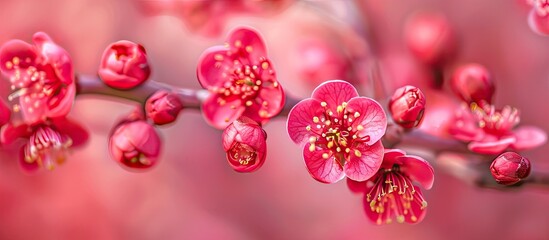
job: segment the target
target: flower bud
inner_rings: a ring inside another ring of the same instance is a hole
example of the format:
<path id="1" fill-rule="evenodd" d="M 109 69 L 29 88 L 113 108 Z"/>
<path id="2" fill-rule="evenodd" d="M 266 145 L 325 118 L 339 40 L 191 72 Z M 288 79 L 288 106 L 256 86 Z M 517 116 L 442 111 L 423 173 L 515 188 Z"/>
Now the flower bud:
<path id="1" fill-rule="evenodd" d="M 396 90 L 391 99 L 389 103 L 389 109 L 394 121 L 402 127 L 405 128 L 410 128 L 417 127 L 421 122 L 423 118 L 424 109 L 425 109 L 426 100 L 424 95 L 419 88 L 412 86 L 407 85 Z"/>
<path id="2" fill-rule="evenodd" d="M 468 103 L 475 102 L 479 104 L 483 102 L 491 103 L 492 97 L 495 90 L 494 84 L 491 76 L 488 70 L 484 66 L 477 64 L 467 64 L 458 68 L 454 73 L 451 80 L 451 86 L 453 91 L 463 100 Z"/>
<path id="3" fill-rule="evenodd" d="M 426 64 L 433 65 L 439 65 L 449 58 L 455 52 L 455 39 L 453 31 L 450 25 L 444 15 L 436 13 L 421 13 L 414 16 L 408 20 L 405 29 L 404 38 L 408 47 L 417 59 Z"/>
<path id="4" fill-rule="evenodd" d="M 145 106 L 146 113 L 148 118 L 152 120 L 155 124 L 160 125 L 167 124 L 172 122 L 176 120 L 178 115 L 183 108 L 181 101 L 177 95 L 163 90 L 159 90 L 147 99 Z"/>
<path id="5" fill-rule="evenodd" d="M 10 119 L 11 115 L 11 112 L 7 105 L 3 102 L 5 101 L 0 100 L 0 127 L 7 123 Z"/>
<path id="6" fill-rule="evenodd" d="M 150 74 L 150 68 L 148 64 L 145 49 L 140 45 L 126 40 L 122 40 L 114 43 L 107 47 L 107 48 L 103 54 L 100 67 L 98 73 L 101 78 L 108 86 L 119 89 L 131 89 L 141 84 L 147 80 Z"/>
<path id="7" fill-rule="evenodd" d="M 514 152 L 505 152 L 497 157 L 491 164 L 490 168 L 492 175 L 497 182 L 504 185 L 512 185 L 518 182 L 529 175 L 531 168 L 530 161 L 526 158 Z"/>
<path id="8" fill-rule="evenodd" d="M 133 169 L 145 169 L 154 166 L 157 161 L 160 151 L 161 141 L 153 126 L 142 120 L 138 120 L 134 121 L 125 121 L 119 124 L 114 130 L 109 139 L 109 150 L 113 159 L 123 166 Z"/>
<path id="9" fill-rule="evenodd" d="M 530 12 L 528 18 L 528 22 L 530 29 L 534 31 L 536 33 L 543 36 L 548 36 L 549 34 L 549 1 L 538 0 L 537 4 Z"/>
<path id="10" fill-rule="evenodd" d="M 231 167 L 238 172 L 251 172 L 256 170 L 263 165 L 266 157 L 266 133 L 258 123 L 246 117 L 241 117 L 229 125 L 224 131 L 222 136 L 224 149 L 227 154 L 227 159 Z"/>

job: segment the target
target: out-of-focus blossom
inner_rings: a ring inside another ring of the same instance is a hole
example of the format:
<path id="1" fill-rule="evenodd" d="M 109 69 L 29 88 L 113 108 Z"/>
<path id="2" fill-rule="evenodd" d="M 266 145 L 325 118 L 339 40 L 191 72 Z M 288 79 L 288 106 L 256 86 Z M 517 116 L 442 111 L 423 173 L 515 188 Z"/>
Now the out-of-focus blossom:
<path id="1" fill-rule="evenodd" d="M 421 122 L 423 118 L 423 114 L 425 109 L 426 100 L 424 95 L 420 89 L 416 87 L 412 86 L 403 86 L 405 87 L 398 88 L 393 95 L 389 103 L 389 109 L 394 121 L 398 124 L 404 128 L 410 128 L 417 127 Z"/>
<path id="2" fill-rule="evenodd" d="M 364 199 L 364 205 L 366 214 L 370 220 L 379 225 L 392 222 L 395 217 L 397 222 L 417 223 L 422 221 L 425 216 L 427 204 L 420 189 L 412 183 L 417 182 L 428 191 L 432 187 L 434 180 L 434 171 L 431 165 L 425 160 L 416 156 L 405 155 L 404 151 L 397 149 L 386 149 L 384 155 L 383 162 L 379 171 L 371 178 L 364 182 L 358 182 L 348 179 L 347 184 L 352 192 L 365 194 Z"/>
<path id="3" fill-rule="evenodd" d="M 490 168 L 492 175 L 497 182 L 504 185 L 512 185 L 527 177 L 530 173 L 531 168 L 530 161 L 526 158 L 514 152 L 505 152 L 497 157 L 491 164 Z"/>
<path id="4" fill-rule="evenodd" d="M 155 124 L 160 125 L 171 123 L 176 120 L 180 112 L 183 108 L 181 101 L 177 95 L 177 94 L 162 90 L 156 92 L 146 100 L 145 107 L 147 118 L 151 119 Z"/>
<path id="5" fill-rule="evenodd" d="M 262 39 L 255 31 L 247 28 L 238 28 L 231 32 L 228 37 L 226 46 L 215 46 L 208 49 L 201 56 L 198 65 L 197 72 L 199 83 L 211 93 L 202 105 L 202 112 L 208 123 L 216 128 L 223 129 L 241 116 L 246 116 L 259 123 L 263 124 L 276 115 L 282 110 L 285 101 L 283 89 L 278 82 L 271 64 L 267 57 L 266 49 Z"/>
<path id="6" fill-rule="evenodd" d="M 126 120 L 116 126 L 109 139 L 109 150 L 112 158 L 122 166 L 127 167 L 130 169 L 148 169 L 155 165 L 158 159 L 160 153 L 161 141 L 159 136 L 154 127 L 145 121 L 143 120 Z"/>
<path id="7" fill-rule="evenodd" d="M 417 59 L 426 64 L 431 65 L 439 65 L 445 62 L 454 54 L 456 46 L 456 42 L 453 30 L 445 16 L 440 13 L 431 13 L 423 12 L 416 14 L 409 19 L 405 27 L 404 38 L 408 47 Z"/>
<path id="8" fill-rule="evenodd" d="M 202 1 L 176 0 L 135 0 L 139 8 L 148 15 L 158 15 L 163 14 L 175 16 L 181 19 L 190 31 L 211 37 L 217 36 L 221 33 L 228 18 L 233 14 L 248 13 L 256 15 L 267 15 L 275 13 L 285 9 L 294 0 L 229 0 L 206 0 Z"/>
<path id="9" fill-rule="evenodd" d="M 490 105 L 495 88 L 492 78 L 488 70 L 483 66 L 479 64 L 466 64 L 455 70 L 451 80 L 451 86 L 453 91 L 464 101 L 468 103 L 473 103 L 482 104 L 486 102 Z"/>
<path id="10" fill-rule="evenodd" d="M 4 102 L 4 101 L 0 99 L 0 127 L 9 122 L 11 116 L 11 112 L 9 108 Z"/>
<path id="11" fill-rule="evenodd" d="M 110 45 L 106 48 L 102 56 L 100 67 L 98 73 L 104 83 L 111 87 L 119 89 L 130 89 L 138 86 L 146 81 L 150 74 L 150 69 L 144 47 L 131 41 L 121 40 Z"/>
<path id="12" fill-rule="evenodd" d="M 88 132 L 76 123 L 64 118 L 57 118 L 55 119 L 48 119 L 48 121 L 35 125 L 19 124 L 21 125 L 13 125 L 10 123 L 2 127 L 0 134 L 0 139 L 3 144 L 11 144 L 19 138 L 24 138 L 26 142 L 21 149 L 21 154 L 19 159 L 20 164 L 25 171 L 32 172 L 44 167 L 49 170 L 53 170 L 55 165 L 59 165 L 65 162 L 69 149 L 84 144 L 88 137 Z"/>
<path id="13" fill-rule="evenodd" d="M 326 40 L 311 38 L 301 42 L 296 52 L 298 74 L 299 74 L 302 81 L 308 82 L 316 86 L 330 79 L 347 79 L 351 65 L 348 59 L 340 52 L 329 44 Z"/>
<path id="14" fill-rule="evenodd" d="M 260 168 L 265 161 L 267 149 L 266 141 L 267 135 L 258 123 L 246 117 L 241 117 L 229 125 L 224 131 L 222 136 L 224 149 L 227 154 L 227 158 L 228 162 L 233 169 L 238 172 L 252 172 Z"/>
<path id="15" fill-rule="evenodd" d="M 472 151 L 483 154 L 499 154 L 507 149 L 518 150 L 523 150 L 533 148 L 541 145 L 545 143 L 547 139 L 546 133 L 541 129 L 531 126 L 523 126 L 516 128 L 515 127 L 520 122 L 519 111 L 515 108 L 507 106 L 500 110 L 496 110 L 494 106 L 490 105 L 486 105 L 482 107 L 474 103 L 469 107 L 463 106 L 456 113 L 455 123 L 449 130 L 452 135 L 457 139 L 464 141 L 469 142 L 468 148 Z"/>
<path id="16" fill-rule="evenodd" d="M 21 113 L 23 122 L 27 124 L 33 124 L 45 121 L 48 118 L 54 118 L 66 116 L 70 110 L 75 98 L 75 90 L 74 77 L 71 59 L 66 51 L 52 41 L 48 35 L 42 32 L 37 32 L 33 37 L 34 46 L 20 40 L 11 40 L 5 43 L 0 49 L 0 71 L 7 76 L 11 85 L 12 92 L 8 98 L 9 102 L 13 101 L 12 108 L 12 113 Z"/>
<path id="17" fill-rule="evenodd" d="M 380 140 L 384 134 L 387 126 L 387 121 L 385 113 L 379 103 L 372 99 L 359 96 L 355 88 L 349 83 L 339 80 L 332 80 L 319 85 L 313 92 L 311 98 L 305 99 L 293 107 L 288 116 L 287 129 L 290 137 L 294 142 L 304 146 L 303 155 L 307 169 L 313 178 L 324 183 L 333 183 L 342 179 L 346 176 L 357 181 L 363 181 L 374 175 L 380 167 L 383 156 L 383 147 Z"/>
<path id="18" fill-rule="evenodd" d="M 545 35 L 545 36 L 549 35 L 549 0 L 533 0 L 533 7 L 529 14 L 528 19 L 528 23 L 531 29 L 535 32 L 541 35 Z"/>

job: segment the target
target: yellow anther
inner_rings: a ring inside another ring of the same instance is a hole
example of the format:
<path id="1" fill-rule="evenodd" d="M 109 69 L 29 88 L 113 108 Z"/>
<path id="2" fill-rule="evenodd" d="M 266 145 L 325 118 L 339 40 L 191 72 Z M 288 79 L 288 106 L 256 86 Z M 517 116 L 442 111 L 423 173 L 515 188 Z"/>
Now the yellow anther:
<path id="1" fill-rule="evenodd" d="M 362 155 L 362 154 L 358 149 L 357 151 L 355 148 L 354 153 L 356 157 L 361 157 Z"/>
<path id="2" fill-rule="evenodd" d="M 249 53 L 253 51 L 253 47 L 251 46 L 246 46 L 245 50 Z"/>
<path id="3" fill-rule="evenodd" d="M 396 216 L 398 217 L 396 218 L 398 223 L 403 223 L 405 219 L 403 215 L 398 215 L 400 216 Z"/>
<path id="4" fill-rule="evenodd" d="M 357 128 L 358 131 L 360 131 L 364 130 L 364 127 L 362 125 L 358 125 Z"/>
<path id="5" fill-rule="evenodd" d="M 245 102 L 246 106 L 250 107 L 249 106 L 253 105 L 253 102 L 249 100 L 247 102 L 246 100 L 246 104 Z"/>
<path id="6" fill-rule="evenodd" d="M 341 148 L 339 147 L 337 147 L 336 150 L 337 152 L 341 152 Z"/>
<path id="7" fill-rule="evenodd" d="M 317 140 L 317 138 L 313 136 L 309 138 L 309 142 L 311 143 L 315 143 Z"/>
<path id="8" fill-rule="evenodd" d="M 346 148 L 345 151 L 347 153 L 351 152 L 350 151 L 350 148 Z"/>
<path id="9" fill-rule="evenodd" d="M 322 107 L 326 107 L 327 105 L 327 103 L 326 102 L 322 102 L 320 103 Z"/>
<path id="10" fill-rule="evenodd" d="M 340 105 L 341 106 L 337 106 L 336 111 L 339 113 L 343 112 L 344 107 L 343 107 Z"/>
<path id="11" fill-rule="evenodd" d="M 242 46 L 242 42 L 240 40 L 236 40 L 234 44 L 236 47 L 241 47 Z"/>
<path id="12" fill-rule="evenodd" d="M 267 62 L 263 62 L 261 65 L 261 67 L 265 70 L 269 68 L 269 63 Z"/>
<path id="13" fill-rule="evenodd" d="M 313 121 L 314 123 L 318 123 L 320 121 L 318 117 L 316 115 L 314 118 L 313 116 Z"/>
<path id="14" fill-rule="evenodd" d="M 361 115 L 360 114 L 359 112 L 355 112 L 354 115 L 355 118 L 357 118 Z"/>
<path id="15" fill-rule="evenodd" d="M 218 61 L 223 61 L 224 58 L 223 55 L 219 54 L 215 54 L 214 57 L 215 60 Z"/>
<path id="16" fill-rule="evenodd" d="M 314 143 L 311 143 L 309 147 L 309 151 L 313 152 L 313 150 L 314 152 L 316 148 Z"/>
<path id="17" fill-rule="evenodd" d="M 309 125 L 307 125 L 306 128 L 307 131 L 310 131 L 311 130 L 311 126 Z"/>
<path id="18" fill-rule="evenodd" d="M 331 140 L 330 142 L 327 143 L 327 147 L 330 148 L 332 148 L 334 144 Z"/>
<path id="19" fill-rule="evenodd" d="M 325 122 L 325 126 L 326 124 L 327 126 L 331 125 L 331 121 L 330 120 L 326 120 Z"/>
<path id="20" fill-rule="evenodd" d="M 323 153 L 322 156 L 324 159 L 328 159 L 329 158 L 329 154 L 327 153 Z"/>

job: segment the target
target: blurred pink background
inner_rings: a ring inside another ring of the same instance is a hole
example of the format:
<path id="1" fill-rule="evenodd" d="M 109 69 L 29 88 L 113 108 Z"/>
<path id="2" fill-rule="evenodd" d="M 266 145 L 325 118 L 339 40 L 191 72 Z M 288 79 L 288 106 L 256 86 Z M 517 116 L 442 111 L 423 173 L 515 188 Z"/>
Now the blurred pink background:
<path id="1" fill-rule="evenodd" d="M 268 157 L 262 169 L 252 174 L 238 174 L 227 165 L 221 143 L 221 132 L 207 126 L 198 110 L 184 110 L 175 124 L 160 128 L 164 142 L 162 158 L 157 167 L 145 173 L 129 173 L 108 158 L 107 137 L 112 125 L 132 108 L 125 102 L 114 102 L 110 99 L 84 96 L 78 98 L 71 115 L 84 124 L 91 134 L 89 143 L 83 148 L 74 150 L 68 162 L 54 171 L 28 176 L 20 171 L 12 149 L 0 152 L 0 239 L 528 239 L 549 239 L 549 190 L 529 187 L 505 192 L 478 188 L 458 180 L 435 167 L 436 175 L 433 190 L 423 192 L 429 204 L 426 220 L 417 225 L 393 224 L 379 227 L 368 221 L 363 211 L 362 198 L 349 192 L 344 181 L 330 185 L 318 183 L 309 176 L 302 161 L 301 149 L 290 141 L 285 130 L 285 119 L 278 118 L 267 124 Z M 240 25 L 253 26 L 263 34 L 280 82 L 291 96 L 307 97 L 314 86 L 300 77 L 298 48 L 311 39 L 318 39 L 334 49 L 334 54 L 345 62 L 359 63 L 374 53 L 378 55 L 392 88 L 407 82 L 423 80 L 403 42 L 402 33 L 406 18 L 418 10 L 428 9 L 443 12 L 455 28 L 460 46 L 456 63 L 479 62 L 491 70 L 496 80 L 496 106 L 511 105 L 521 109 L 522 122 L 549 130 L 549 115 L 546 110 L 549 93 L 549 38 L 536 35 L 527 26 L 527 10 L 518 1 L 486 0 L 437 1 L 433 0 L 362 0 L 360 4 L 368 15 L 362 17 L 350 0 L 299 1 L 278 14 L 269 16 L 233 15 L 227 19 L 220 38 L 208 38 L 190 32 L 178 18 L 170 16 L 146 16 L 129 0 L 0 0 L 0 43 L 16 37 L 29 42 L 34 31 L 45 31 L 71 54 L 78 74 L 95 74 L 104 48 L 111 42 L 125 39 L 144 44 L 150 58 L 153 79 L 182 87 L 199 88 L 195 73 L 198 56 L 209 46 L 221 44 L 228 30 Z M 532 162 L 535 169 L 549 170 L 548 145 L 524 153 Z M 346 77 L 351 81 L 362 76 L 363 70 L 355 69 L 325 73 L 327 78 Z M 357 23 L 370 25 L 372 40 L 364 42 Z"/>

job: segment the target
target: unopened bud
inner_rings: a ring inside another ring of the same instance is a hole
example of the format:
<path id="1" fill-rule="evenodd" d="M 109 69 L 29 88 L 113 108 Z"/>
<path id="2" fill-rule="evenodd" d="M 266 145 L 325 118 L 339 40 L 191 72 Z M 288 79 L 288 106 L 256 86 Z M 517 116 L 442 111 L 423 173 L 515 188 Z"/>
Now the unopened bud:
<path id="1" fill-rule="evenodd" d="M 222 136 L 224 149 L 227 154 L 227 159 L 230 165 L 235 171 L 242 172 L 251 172 L 256 170 L 263 165 L 266 157 L 266 138 L 267 136 L 265 132 L 258 123 L 246 117 L 241 117 L 229 125 L 224 131 Z"/>
<path id="2" fill-rule="evenodd" d="M 111 135 L 109 141 L 109 148 L 111 155 L 115 161 L 126 167 L 133 169 L 146 169 L 154 166 L 158 159 L 159 153 L 160 153 L 161 141 L 154 127 L 145 121 L 141 120 L 136 120 L 134 121 L 124 121 L 117 126 Z"/>
<path id="3" fill-rule="evenodd" d="M 458 68 L 454 73 L 451 80 L 451 86 L 453 91 L 463 100 L 468 103 L 472 103 L 475 102 L 480 104 L 481 102 L 491 103 L 492 97 L 495 90 L 494 84 L 491 76 L 488 70 L 484 66 L 477 64 L 468 64 Z"/>
<path id="4" fill-rule="evenodd" d="M 425 97 L 419 88 L 412 86 L 405 86 L 396 90 L 391 99 L 389 103 L 389 109 L 394 121 L 398 124 L 404 128 L 411 128 L 416 127 L 420 124 L 423 117 L 426 101 Z"/>
<path id="5" fill-rule="evenodd" d="M 549 34 L 549 0 L 538 0 L 534 2 L 534 6 L 530 13 L 529 12 L 528 21 L 529 27 L 536 33 L 541 35 L 548 36 Z"/>
<path id="6" fill-rule="evenodd" d="M 101 78 L 108 86 L 119 89 L 130 89 L 136 87 L 146 81 L 150 74 L 150 68 L 148 64 L 145 49 L 140 45 L 126 40 L 122 40 L 114 43 L 107 47 L 107 48 L 103 54 L 100 67 L 98 73 Z"/>
<path id="7" fill-rule="evenodd" d="M 518 182 L 522 179 L 527 177 L 530 173 L 531 168 L 530 161 L 526 158 L 514 152 L 505 152 L 497 157 L 491 164 L 490 168 L 492 175 L 497 182 L 504 185 L 512 185 Z"/>
<path id="8" fill-rule="evenodd" d="M 181 101 L 177 95 L 163 90 L 159 90 L 147 99 L 145 106 L 146 114 L 148 118 L 152 120 L 155 124 L 160 125 L 171 123 L 176 120 L 178 115 L 183 108 Z"/>

